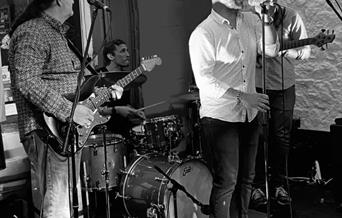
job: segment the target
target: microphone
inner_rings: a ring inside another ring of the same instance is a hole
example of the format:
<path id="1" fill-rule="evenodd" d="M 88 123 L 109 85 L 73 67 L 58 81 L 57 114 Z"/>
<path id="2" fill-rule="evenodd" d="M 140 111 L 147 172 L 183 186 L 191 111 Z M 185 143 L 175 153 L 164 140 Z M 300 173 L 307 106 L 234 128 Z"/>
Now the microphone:
<path id="1" fill-rule="evenodd" d="M 109 7 L 105 5 L 99 0 L 87 0 L 89 4 L 94 6 L 99 9 L 102 9 L 106 11 L 107 9 L 107 11 L 111 11 Z"/>

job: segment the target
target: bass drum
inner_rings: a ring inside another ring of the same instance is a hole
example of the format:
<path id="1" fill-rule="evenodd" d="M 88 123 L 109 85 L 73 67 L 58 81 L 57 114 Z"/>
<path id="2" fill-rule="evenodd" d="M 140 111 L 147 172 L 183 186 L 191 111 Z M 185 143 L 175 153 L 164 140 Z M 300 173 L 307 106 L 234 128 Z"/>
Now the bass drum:
<path id="1" fill-rule="evenodd" d="M 202 161 L 194 159 L 185 161 L 181 163 L 169 163 L 167 157 L 156 154 L 150 154 L 138 158 L 129 166 L 125 176 L 121 179 L 120 194 L 123 199 L 123 203 L 128 216 L 131 217 L 141 217 L 145 218 L 154 217 L 164 217 L 169 218 L 174 217 L 174 203 L 173 196 L 170 190 L 172 184 L 168 182 L 167 178 L 156 170 L 153 166 L 158 166 L 167 175 L 179 183 L 185 188 L 187 192 L 194 196 L 195 199 L 204 204 L 209 204 L 209 200 L 212 183 L 212 177 L 207 167 Z M 203 218 L 208 216 L 203 214 L 200 207 L 193 203 L 191 199 L 182 191 L 178 189 L 177 194 L 177 211 L 178 218 Z"/>

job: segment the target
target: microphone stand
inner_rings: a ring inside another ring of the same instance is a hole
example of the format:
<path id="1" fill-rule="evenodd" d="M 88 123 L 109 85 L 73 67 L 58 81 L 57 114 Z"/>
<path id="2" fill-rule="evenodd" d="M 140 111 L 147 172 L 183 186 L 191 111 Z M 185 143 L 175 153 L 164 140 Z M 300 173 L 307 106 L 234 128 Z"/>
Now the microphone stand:
<path id="1" fill-rule="evenodd" d="M 161 169 L 158 166 L 154 165 L 154 168 L 160 173 L 166 177 L 172 184 L 172 186 L 171 191 L 173 195 L 174 209 L 174 218 L 178 218 L 177 203 L 177 191 L 180 190 L 185 193 L 187 197 L 189 197 L 192 201 L 194 203 L 200 207 L 201 208 L 201 212 L 206 215 L 209 215 L 210 212 L 209 205 L 205 205 L 199 201 L 188 192 L 186 191 L 185 187 L 170 177 Z"/>
<path id="2" fill-rule="evenodd" d="M 77 128 L 76 130 L 75 125 L 73 122 L 73 118 L 77 104 L 78 104 L 80 96 L 80 89 L 81 83 L 85 73 L 86 62 L 87 60 L 90 43 L 91 36 L 94 28 L 94 26 L 98 11 L 98 8 L 96 7 L 93 14 L 92 15 L 92 19 L 90 28 L 85 49 L 81 65 L 81 69 L 77 79 L 77 87 L 75 92 L 75 96 L 72 107 L 70 116 L 67 121 L 68 122 L 68 126 L 66 136 L 64 142 L 63 149 L 63 153 L 65 154 L 69 152 L 68 150 L 69 144 L 68 146 L 70 134 L 72 128 L 74 131 L 75 139 L 74 143 L 71 147 L 72 170 L 72 204 L 74 217 L 78 217 L 78 207 L 79 209 L 78 201 L 77 188 L 76 165 L 75 161 L 74 152 L 75 148 L 78 147 L 77 132 Z M 76 151 L 77 153 L 77 148 Z"/>
<path id="3" fill-rule="evenodd" d="M 270 218 L 270 210 L 271 204 L 270 206 L 269 190 L 269 186 L 268 165 L 268 160 L 269 128 L 269 123 L 270 111 L 268 111 L 263 113 L 262 114 L 263 140 L 264 159 L 265 181 L 265 192 L 267 203 L 267 218 Z M 262 93 L 266 95 L 266 70 L 265 65 L 266 67 L 265 48 L 265 20 L 264 15 L 268 14 L 267 13 L 266 5 L 263 2 L 261 5 L 262 23 Z"/>

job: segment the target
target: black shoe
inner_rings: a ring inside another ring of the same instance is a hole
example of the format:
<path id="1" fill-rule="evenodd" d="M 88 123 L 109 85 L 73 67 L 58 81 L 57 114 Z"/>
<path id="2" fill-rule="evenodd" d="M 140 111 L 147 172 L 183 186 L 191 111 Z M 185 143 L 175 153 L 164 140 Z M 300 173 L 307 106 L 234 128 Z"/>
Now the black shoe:
<path id="1" fill-rule="evenodd" d="M 291 197 L 290 199 L 289 195 L 285 189 L 281 186 L 280 186 L 276 188 L 275 189 L 275 199 L 278 204 L 283 205 L 289 205 L 291 202 Z"/>
<path id="2" fill-rule="evenodd" d="M 254 188 L 251 194 L 251 204 L 255 207 L 259 207 L 259 206 L 267 204 L 267 201 L 265 193 L 259 188 L 256 188 L 255 190 Z"/>
<path id="3" fill-rule="evenodd" d="M 339 203 L 336 209 L 339 213 L 342 213 L 342 203 Z"/>

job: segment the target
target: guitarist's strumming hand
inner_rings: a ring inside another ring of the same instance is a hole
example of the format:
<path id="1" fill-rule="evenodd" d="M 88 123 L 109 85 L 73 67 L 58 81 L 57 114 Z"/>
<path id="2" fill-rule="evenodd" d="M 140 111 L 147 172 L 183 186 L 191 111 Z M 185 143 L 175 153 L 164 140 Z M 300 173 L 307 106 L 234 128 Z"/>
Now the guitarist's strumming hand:
<path id="1" fill-rule="evenodd" d="M 94 119 L 94 114 L 92 110 L 85 106 L 80 104 L 76 106 L 75 112 L 73 118 L 73 120 L 75 123 L 85 127 L 89 126 Z"/>

